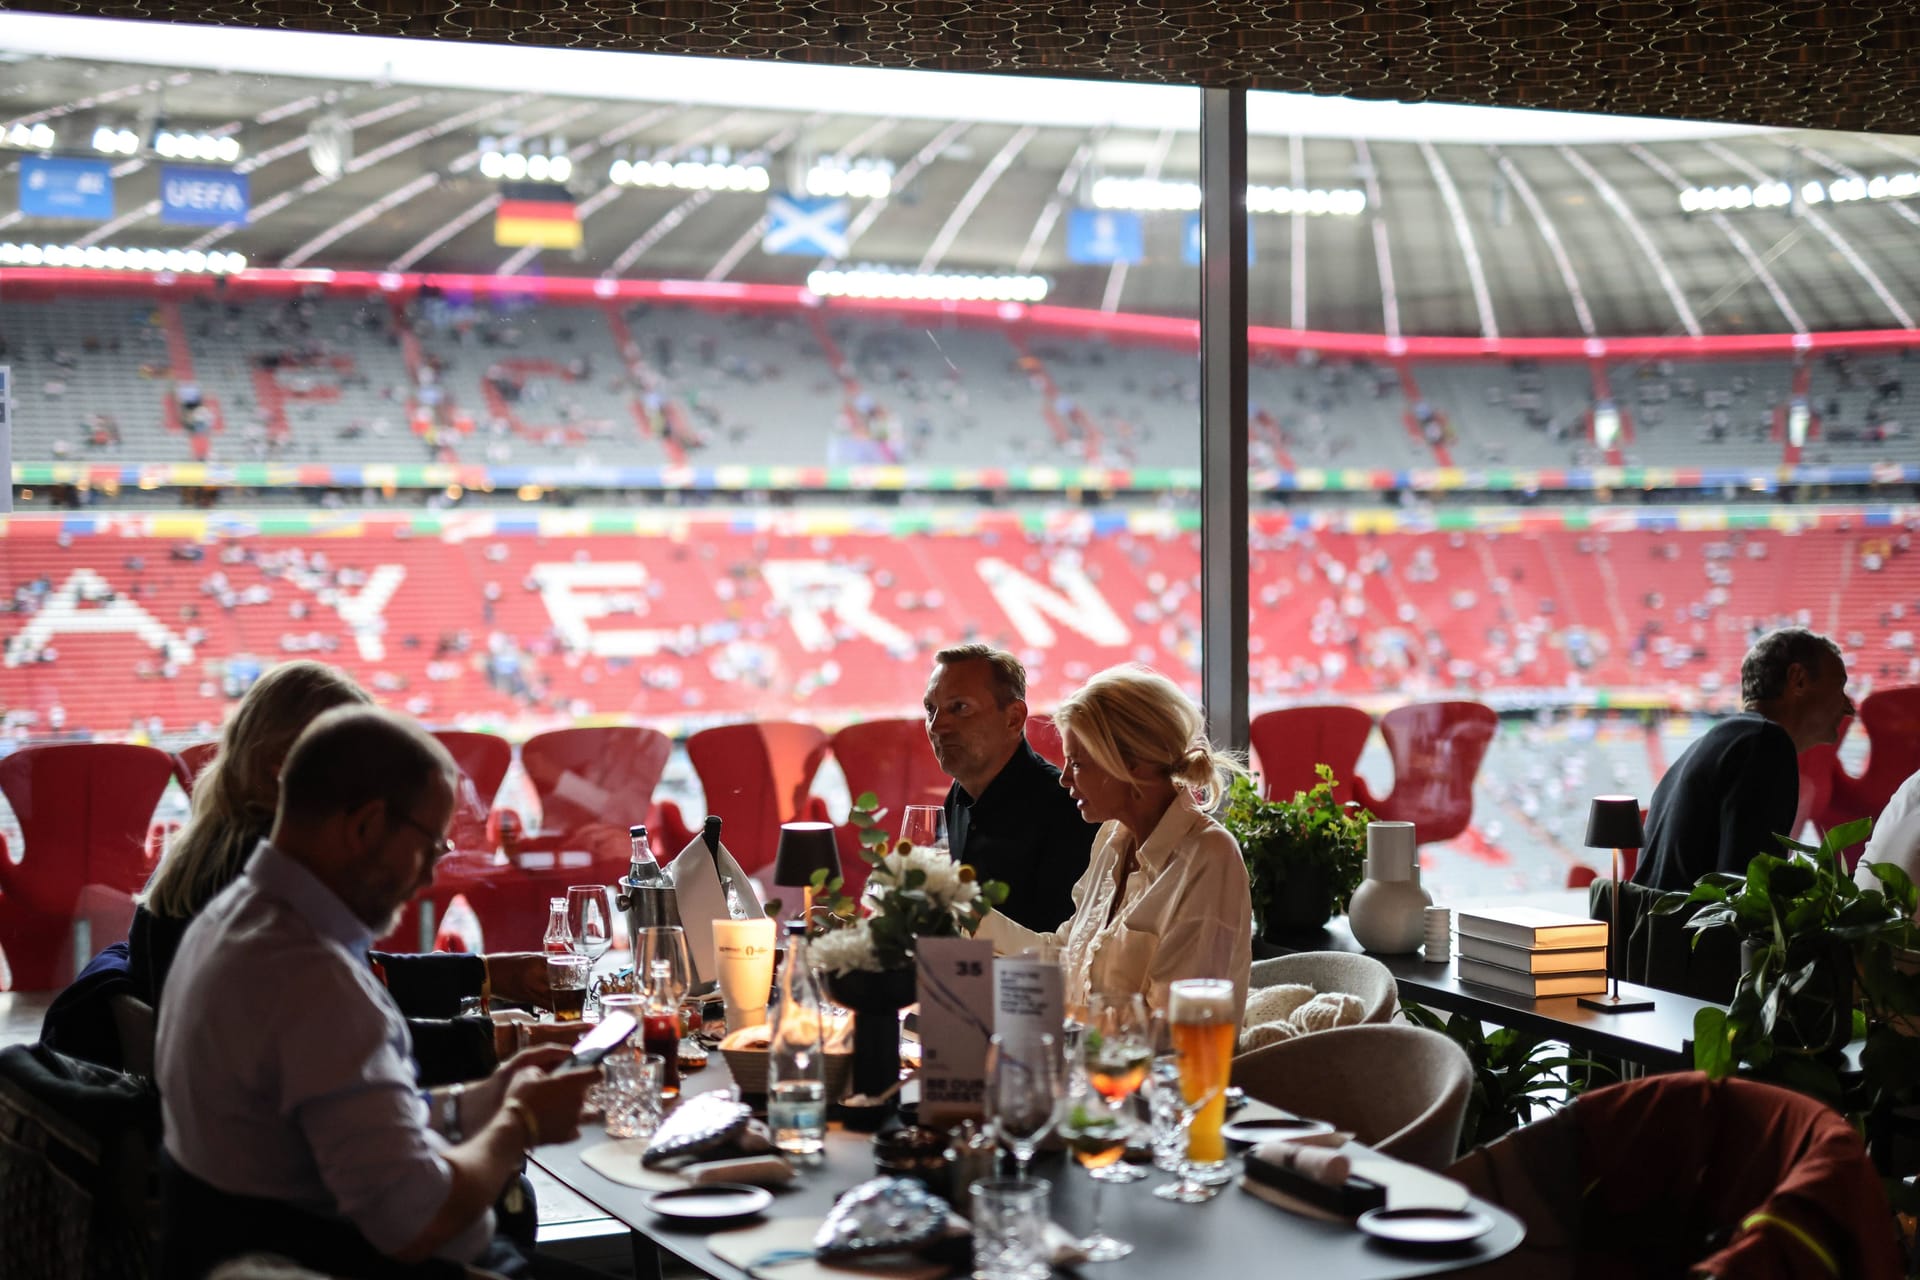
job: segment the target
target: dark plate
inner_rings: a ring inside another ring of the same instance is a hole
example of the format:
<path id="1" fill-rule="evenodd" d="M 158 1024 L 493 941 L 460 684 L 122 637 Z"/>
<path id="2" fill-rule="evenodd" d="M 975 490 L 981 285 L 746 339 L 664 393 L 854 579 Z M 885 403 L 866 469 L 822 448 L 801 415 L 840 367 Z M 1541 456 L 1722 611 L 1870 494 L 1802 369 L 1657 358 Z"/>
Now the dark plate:
<path id="1" fill-rule="evenodd" d="M 772 1203 L 773 1196 L 764 1188 L 742 1184 L 716 1183 L 653 1193 L 644 1202 L 649 1211 L 664 1218 L 687 1221 L 709 1221 L 740 1218 L 759 1213 Z"/>
<path id="2" fill-rule="evenodd" d="M 1334 1132 L 1334 1128 L 1329 1122 L 1295 1117 L 1269 1117 L 1229 1122 L 1222 1126 L 1222 1135 L 1230 1141 L 1251 1145 L 1277 1139 L 1299 1138 Z"/>
<path id="3" fill-rule="evenodd" d="M 1408 1208 L 1402 1209 L 1378 1208 L 1362 1214 L 1356 1222 L 1361 1231 L 1395 1247 L 1429 1249 L 1455 1248 L 1476 1239 L 1492 1230 L 1495 1223 L 1488 1216 L 1471 1209 Z"/>

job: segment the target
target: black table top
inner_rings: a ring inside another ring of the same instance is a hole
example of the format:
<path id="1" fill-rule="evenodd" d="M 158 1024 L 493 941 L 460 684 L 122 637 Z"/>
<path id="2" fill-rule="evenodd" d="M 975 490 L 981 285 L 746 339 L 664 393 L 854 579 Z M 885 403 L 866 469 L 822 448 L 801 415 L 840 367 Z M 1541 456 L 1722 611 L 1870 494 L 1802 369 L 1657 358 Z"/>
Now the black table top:
<path id="1" fill-rule="evenodd" d="M 1524 1232 L 1518 1220 L 1499 1208 L 1476 1201 L 1496 1222 L 1495 1230 L 1467 1250 L 1440 1255 L 1394 1252 L 1343 1224 L 1323 1222 L 1285 1212 L 1231 1186 L 1204 1205 L 1182 1205 L 1156 1198 L 1150 1190 L 1170 1176 L 1156 1170 L 1148 1180 L 1107 1187 L 1103 1224 L 1109 1232 L 1136 1245 L 1132 1255 L 1117 1262 L 1086 1266 L 1080 1274 L 1108 1280 L 1177 1276 L 1185 1280 L 1243 1280 L 1270 1271 L 1272 1259 L 1285 1257 L 1288 1272 L 1328 1280 L 1388 1280 L 1437 1274 L 1495 1259 L 1516 1247 Z M 706 1245 L 706 1233 L 655 1217 L 643 1207 L 648 1192 L 613 1182 L 583 1163 L 581 1153 L 608 1141 L 594 1125 L 573 1142 L 538 1148 L 531 1158 L 564 1185 L 705 1274 L 724 1280 L 743 1280 L 747 1273 L 717 1257 Z M 846 1132 L 836 1125 L 829 1130 L 825 1163 L 776 1193 L 771 1217 L 822 1217 L 842 1190 L 875 1175 L 869 1135 Z M 1036 1158 L 1032 1173 L 1052 1182 L 1052 1217 L 1068 1230 L 1082 1235 L 1091 1228 L 1092 1182 L 1088 1174 L 1057 1153 Z M 724 1065 L 716 1054 L 711 1066 L 686 1078 L 690 1093 L 729 1085 Z"/>
<path id="2" fill-rule="evenodd" d="M 1402 999 L 1447 1012 L 1465 1012 L 1486 1021 L 1561 1040 L 1580 1052 L 1638 1063 L 1655 1070 L 1691 1070 L 1694 1018 L 1701 1009 L 1718 1006 L 1686 996 L 1623 982 L 1618 985 L 1622 997 L 1653 1001 L 1652 1010 L 1612 1014 L 1582 1007 L 1576 997 L 1530 998 L 1504 989 L 1459 981 L 1453 961 L 1429 965 L 1418 952 L 1407 955 L 1374 955 L 1394 975 Z M 1345 917 L 1334 917 L 1324 929 L 1289 934 L 1264 949 L 1274 954 L 1307 951 L 1364 952 L 1352 936 Z"/>

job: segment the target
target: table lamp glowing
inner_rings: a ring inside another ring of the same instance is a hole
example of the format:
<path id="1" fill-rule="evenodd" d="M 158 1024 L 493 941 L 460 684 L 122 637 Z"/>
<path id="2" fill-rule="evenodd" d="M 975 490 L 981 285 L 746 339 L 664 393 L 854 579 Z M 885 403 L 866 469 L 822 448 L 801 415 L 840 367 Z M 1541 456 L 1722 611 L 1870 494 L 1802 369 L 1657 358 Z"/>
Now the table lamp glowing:
<path id="1" fill-rule="evenodd" d="M 838 854 L 832 825 L 824 822 L 790 822 L 782 825 L 774 864 L 773 881 L 777 887 L 800 887 L 803 891 L 803 908 L 800 919 L 810 919 L 813 898 L 812 877 L 817 870 L 826 869 L 828 881 L 840 874 Z"/>
<path id="2" fill-rule="evenodd" d="M 1585 840 L 1585 847 L 1611 849 L 1613 884 L 1611 918 L 1608 937 L 1608 964 L 1611 980 L 1611 992 L 1604 996 L 1582 996 L 1577 1003 L 1582 1007 L 1608 1013 L 1619 1013 L 1651 1010 L 1655 1006 L 1651 1000 L 1622 998 L 1619 991 L 1619 975 L 1623 965 L 1620 932 L 1621 873 L 1620 850 L 1624 848 L 1640 849 L 1645 845 L 1640 806 L 1636 797 L 1613 795 L 1592 797 Z"/>

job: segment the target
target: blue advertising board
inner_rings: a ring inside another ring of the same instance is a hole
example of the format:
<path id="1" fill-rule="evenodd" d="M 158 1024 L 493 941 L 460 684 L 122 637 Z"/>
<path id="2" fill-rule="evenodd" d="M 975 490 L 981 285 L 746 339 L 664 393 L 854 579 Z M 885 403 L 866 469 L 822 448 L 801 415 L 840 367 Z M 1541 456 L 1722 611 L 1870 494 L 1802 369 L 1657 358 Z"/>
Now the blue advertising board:
<path id="1" fill-rule="evenodd" d="M 246 222 L 249 210 L 249 178 L 225 169 L 169 165 L 161 169 L 161 221 L 167 224 L 212 226 Z"/>
<path id="2" fill-rule="evenodd" d="M 19 163 L 19 209 L 28 216 L 105 222 L 114 216 L 113 180 L 111 162 L 42 156 L 24 156 Z"/>
<path id="3" fill-rule="evenodd" d="M 1068 227 L 1068 254 L 1071 261 L 1083 264 L 1137 263 L 1143 258 L 1143 229 L 1140 215 L 1132 212 L 1078 208 L 1070 211 Z"/>

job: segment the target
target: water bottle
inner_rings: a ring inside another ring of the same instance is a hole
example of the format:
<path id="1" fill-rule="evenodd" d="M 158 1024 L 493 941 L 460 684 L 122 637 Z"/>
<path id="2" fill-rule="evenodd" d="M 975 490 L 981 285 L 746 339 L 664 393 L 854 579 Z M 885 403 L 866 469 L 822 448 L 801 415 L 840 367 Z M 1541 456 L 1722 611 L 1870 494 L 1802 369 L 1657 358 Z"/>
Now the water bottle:
<path id="1" fill-rule="evenodd" d="M 787 948 L 771 1023 L 768 1115 L 775 1145 L 781 1152 L 809 1164 L 820 1162 L 824 1148 L 826 1121 L 821 995 L 808 962 L 804 922 L 796 920 L 787 924 Z"/>
<path id="2" fill-rule="evenodd" d="M 543 951 L 550 955 L 566 955 L 573 953 L 573 937 L 567 915 L 567 899 L 563 897 L 550 897 L 549 902 L 549 916 L 543 936 Z"/>

